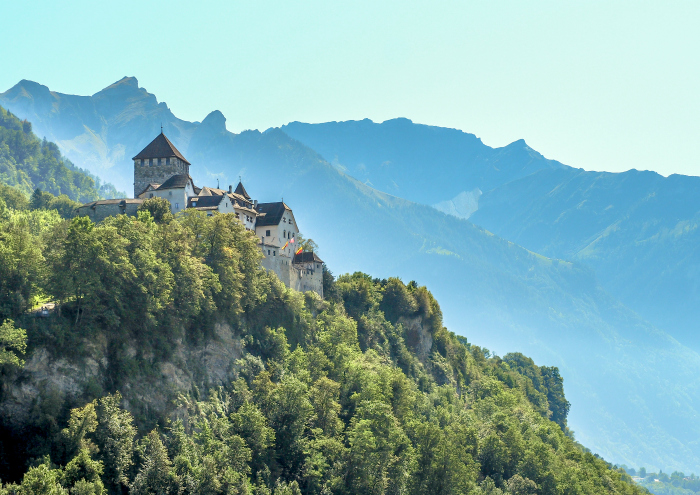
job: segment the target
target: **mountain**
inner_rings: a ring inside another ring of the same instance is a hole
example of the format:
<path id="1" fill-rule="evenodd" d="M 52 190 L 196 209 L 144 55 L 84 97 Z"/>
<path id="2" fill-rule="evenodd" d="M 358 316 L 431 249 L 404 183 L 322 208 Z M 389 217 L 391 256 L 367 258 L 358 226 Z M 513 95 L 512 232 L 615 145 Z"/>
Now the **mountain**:
<path id="1" fill-rule="evenodd" d="M 37 189 L 57 196 L 64 195 L 72 200 L 85 202 L 118 193 L 111 184 L 100 184 L 99 180 L 84 170 L 80 169 L 64 158 L 55 143 L 46 140 L 42 141 L 32 132 L 32 124 L 27 121 L 22 121 L 0 106 L 0 183 L 15 187 L 24 194 L 30 195 Z"/>
<path id="2" fill-rule="evenodd" d="M 309 124 L 294 122 L 281 127 L 287 134 L 315 150 L 334 165 L 362 182 L 382 191 L 420 203 L 437 206 L 444 212 L 450 203 L 457 205 L 456 211 L 445 211 L 467 219 L 471 211 L 458 208 L 466 197 L 473 197 L 477 204 L 480 193 L 540 170 L 556 170 L 565 167 L 561 163 L 547 159 L 520 140 L 502 148 L 495 149 L 487 146 L 476 136 L 458 130 L 415 124 L 408 119 L 399 118 L 376 124 L 370 120 Z"/>
<path id="3" fill-rule="evenodd" d="M 155 96 L 138 87 L 137 79 L 126 77 L 90 97 L 67 95 L 51 91 L 45 86 L 30 81 L 24 80 L 0 96 L 0 104 L 31 122 L 37 134 L 57 144 L 68 158 L 86 168 L 106 181 L 113 183 L 118 190 L 129 191 L 134 190 L 130 159 L 151 141 L 162 123 L 165 133 L 181 142 L 188 142 L 197 125 L 176 118 L 164 103 L 157 103 Z M 131 142 L 130 133 L 136 131 L 140 136 L 137 142 Z"/>
<path id="4" fill-rule="evenodd" d="M 677 175 L 665 177 L 653 172 L 630 171 L 618 174 L 563 169 L 555 172 L 538 172 L 487 192 L 480 199 L 480 207 L 471 220 L 485 226 L 497 234 L 543 254 L 572 260 L 591 266 L 604 287 L 629 307 L 692 348 L 700 349 L 700 221 L 700 178 Z"/>
<path id="5" fill-rule="evenodd" d="M 653 172 L 630 171 L 623 173 L 589 172 L 546 159 L 520 140 L 502 148 L 491 149 L 473 135 L 456 130 L 416 124 L 406 119 L 397 119 L 378 124 L 368 120 L 319 124 L 291 123 L 282 127 L 286 133 L 316 150 L 323 156 L 359 179 L 380 189 L 470 220 L 496 234 L 543 255 L 582 263 L 592 268 L 605 289 L 643 317 L 696 350 L 700 350 L 700 278 L 700 249 L 698 223 L 700 212 L 700 178 L 677 175 L 665 177 Z"/>
<path id="6" fill-rule="evenodd" d="M 80 153 L 94 157 L 100 154 L 114 158 L 109 170 L 125 170 L 122 181 L 132 181 L 131 158 L 159 131 L 161 118 L 167 135 L 190 161 L 194 181 L 203 186 L 220 177 L 223 186 L 241 176 L 249 193 L 265 202 L 281 198 L 293 208 L 303 233 L 321 245 L 319 254 L 335 273 L 365 271 L 378 278 L 396 276 L 426 284 L 441 302 L 447 326 L 471 341 L 503 353 L 516 350 L 531 355 L 537 362 L 560 367 L 572 408 L 569 421 L 579 440 L 610 460 L 631 465 L 661 466 L 693 471 L 700 463 L 700 445 L 687 440 L 699 436 L 700 357 L 628 309 L 598 284 L 594 271 L 582 265 L 545 257 L 498 237 L 464 219 L 438 212 L 435 208 L 384 193 L 353 178 L 280 129 L 233 134 L 226 131 L 224 115 L 214 111 L 200 123 L 179 122 L 165 106 L 130 79 L 124 79 L 89 98 L 56 94 L 41 86 L 24 82 L 2 95 L 0 102 L 25 119 L 42 108 L 34 103 L 46 94 L 57 104 L 37 116 L 70 152 L 79 153 L 73 143 L 83 142 Z M 489 157 L 489 166 L 471 175 L 507 185 L 506 169 L 523 178 L 536 171 L 563 169 L 559 163 L 548 161 L 522 143 L 507 149 L 495 150 Z M 443 196 L 425 180 L 414 189 L 424 190 L 427 205 L 459 195 L 459 187 L 448 188 Z M 475 140 L 455 134 L 455 139 L 483 147 Z M 79 141 L 87 134 L 101 137 L 93 141 Z M 529 157 L 527 164 L 518 163 L 516 157 Z M 478 187 L 476 178 L 463 191 Z"/>

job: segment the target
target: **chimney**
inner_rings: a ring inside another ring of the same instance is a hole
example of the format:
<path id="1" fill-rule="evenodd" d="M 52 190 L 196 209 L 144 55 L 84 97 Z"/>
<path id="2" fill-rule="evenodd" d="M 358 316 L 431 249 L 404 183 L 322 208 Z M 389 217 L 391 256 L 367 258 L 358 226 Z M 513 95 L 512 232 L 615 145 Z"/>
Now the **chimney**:
<path id="1" fill-rule="evenodd" d="M 231 186 L 230 184 L 228 190 L 229 194 L 233 192 L 232 188 L 232 184 Z"/>
<path id="2" fill-rule="evenodd" d="M 254 209 L 257 209 L 258 202 L 257 198 L 255 201 L 254 199 Z"/>

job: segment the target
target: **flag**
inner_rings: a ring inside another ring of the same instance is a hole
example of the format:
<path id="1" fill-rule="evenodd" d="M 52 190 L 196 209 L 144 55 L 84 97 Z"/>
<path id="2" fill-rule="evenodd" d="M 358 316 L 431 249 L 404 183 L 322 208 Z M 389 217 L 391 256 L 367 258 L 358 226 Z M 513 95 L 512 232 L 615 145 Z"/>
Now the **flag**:
<path id="1" fill-rule="evenodd" d="M 302 253 L 303 249 L 301 246 L 295 253 L 295 255 L 298 255 Z"/>
<path id="2" fill-rule="evenodd" d="M 290 243 L 294 244 L 292 243 L 295 243 L 295 239 L 293 236 L 290 242 Z"/>
<path id="3" fill-rule="evenodd" d="M 283 247 L 281 249 L 283 250 L 288 246 L 289 242 L 288 240 Z"/>

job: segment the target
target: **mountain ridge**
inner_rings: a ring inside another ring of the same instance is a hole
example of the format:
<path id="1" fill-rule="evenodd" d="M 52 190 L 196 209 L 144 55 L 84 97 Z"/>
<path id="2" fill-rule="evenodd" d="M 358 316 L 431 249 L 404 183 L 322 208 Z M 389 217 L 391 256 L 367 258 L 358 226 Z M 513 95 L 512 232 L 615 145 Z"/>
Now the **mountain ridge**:
<path id="1" fill-rule="evenodd" d="M 666 178 L 655 172 L 632 170 L 620 173 L 589 171 L 550 161 L 518 140 L 503 148 L 470 151 L 456 142 L 448 143 L 446 137 L 455 135 L 454 130 L 419 125 L 411 126 L 396 136 L 395 125 L 376 124 L 368 120 L 343 123 L 311 124 L 292 123 L 283 128 L 293 137 L 312 147 L 350 173 L 369 181 L 378 189 L 392 192 L 392 182 L 398 172 L 388 173 L 378 164 L 392 162 L 406 177 L 425 169 L 429 172 L 412 186 L 404 189 L 404 197 L 465 218 L 528 249 L 549 256 L 587 264 L 595 270 L 606 289 L 644 317 L 696 350 L 700 350 L 700 335 L 696 322 L 700 320 L 700 287 L 690 277 L 700 271 L 700 255 L 695 247 L 700 203 L 697 177 L 674 174 Z M 524 168 L 515 166 L 498 181 L 480 171 L 489 171 L 494 164 L 494 155 L 516 151 Z M 405 150 L 418 142 L 425 148 L 421 155 L 413 156 Z M 424 198 L 419 188 L 443 193 L 441 197 Z M 478 170 L 471 174 L 463 172 L 464 167 Z"/>

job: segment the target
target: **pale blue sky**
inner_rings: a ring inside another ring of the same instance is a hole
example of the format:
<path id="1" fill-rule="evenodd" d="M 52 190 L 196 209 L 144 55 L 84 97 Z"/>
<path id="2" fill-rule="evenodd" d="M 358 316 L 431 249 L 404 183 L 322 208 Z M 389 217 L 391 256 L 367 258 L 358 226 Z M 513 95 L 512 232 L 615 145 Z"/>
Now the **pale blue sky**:
<path id="1" fill-rule="evenodd" d="M 475 134 L 492 146 L 501 146 L 520 138 L 548 157 L 585 169 L 619 171 L 631 168 L 700 175 L 700 2 L 646 1 L 605 2 L 445 1 L 420 2 L 344 1 L 179 1 L 155 2 L 124 0 L 119 2 L 0 0 L 0 92 L 26 77 L 60 92 L 89 95 L 128 74 L 185 120 L 200 120 L 214 108 L 224 112 L 229 130 L 263 129 L 296 120 L 310 122 L 370 118 L 376 121 L 405 116 L 416 122 L 458 128 Z"/>

